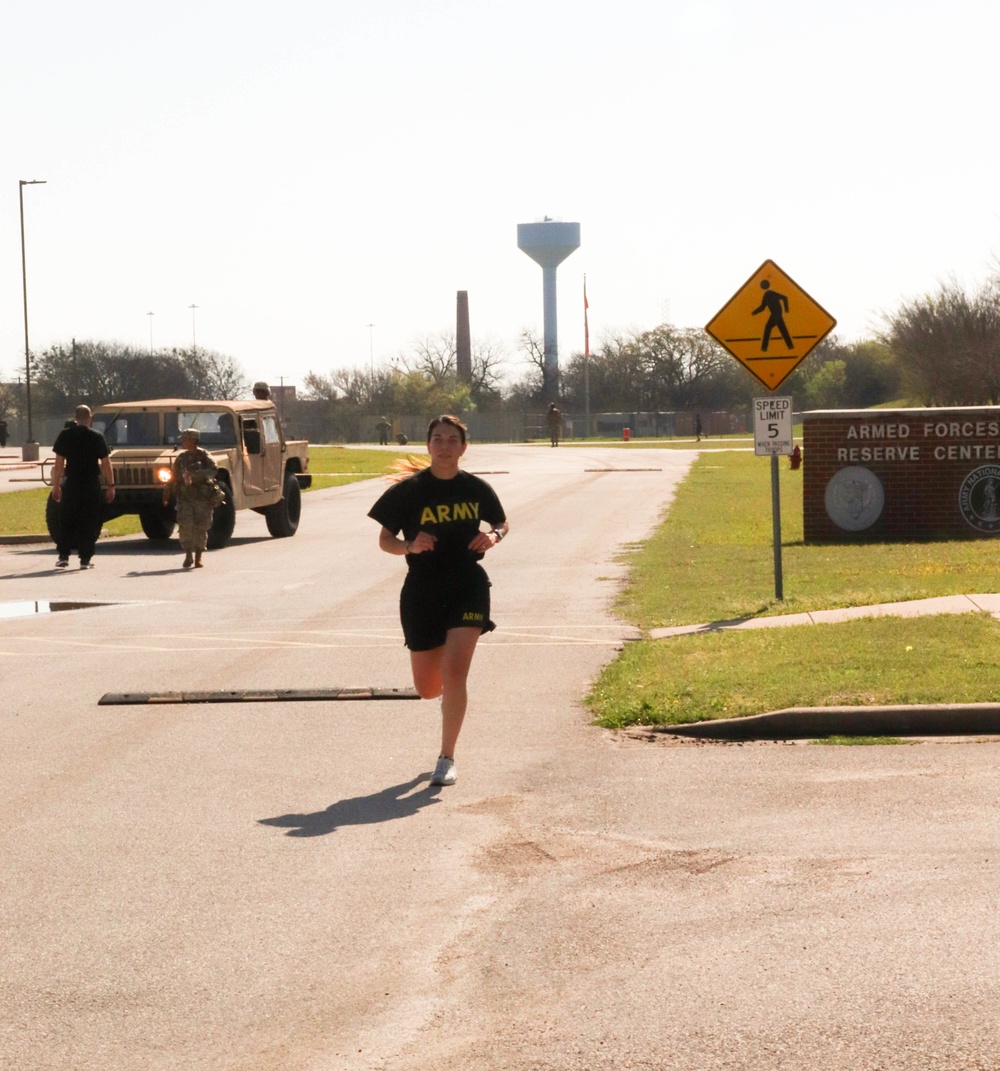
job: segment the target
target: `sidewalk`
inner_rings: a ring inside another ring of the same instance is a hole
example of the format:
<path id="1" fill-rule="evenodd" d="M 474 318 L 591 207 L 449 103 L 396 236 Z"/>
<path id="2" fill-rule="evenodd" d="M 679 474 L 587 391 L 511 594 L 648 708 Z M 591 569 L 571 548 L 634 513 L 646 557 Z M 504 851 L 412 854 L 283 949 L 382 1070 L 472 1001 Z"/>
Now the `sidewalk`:
<path id="1" fill-rule="evenodd" d="M 699 738 L 736 741 L 814 739 L 830 736 L 1000 736 L 1000 703 L 973 703 L 882 706 L 816 707 L 789 708 L 749 717 L 656 727 L 653 732 Z M 903 617 L 984 612 L 1000 618 L 1000 592 L 947 596 L 887 604 L 841 608 L 770 617 L 736 620 L 649 630 L 652 639 L 665 639 L 677 636 L 758 628 L 775 628 L 847 621 L 870 617 L 898 616 Z"/>
<path id="2" fill-rule="evenodd" d="M 986 612 L 1000 617 L 1000 593 L 944 596 L 886 604 L 842 608 L 768 617 L 724 621 L 649 630 L 651 639 L 663 639 L 681 635 L 759 628 L 773 628 L 824 623 L 834 623 L 868 617 L 897 616 L 901 617 L 978 612 Z"/>
<path id="3" fill-rule="evenodd" d="M 28 462 L 21 460 L 20 451 L 15 452 L 9 447 L 0 451 L 0 492 L 23 490 L 45 486 L 42 475 L 44 465 L 51 466 L 55 456 L 50 448 L 40 448 L 39 460 Z"/>

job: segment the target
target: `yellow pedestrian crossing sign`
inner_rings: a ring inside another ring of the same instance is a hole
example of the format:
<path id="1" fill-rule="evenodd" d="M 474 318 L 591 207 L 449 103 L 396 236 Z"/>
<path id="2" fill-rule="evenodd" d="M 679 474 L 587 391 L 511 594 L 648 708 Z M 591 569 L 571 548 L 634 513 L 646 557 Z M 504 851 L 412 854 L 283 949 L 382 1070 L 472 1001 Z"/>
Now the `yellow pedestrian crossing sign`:
<path id="1" fill-rule="evenodd" d="M 836 320 L 788 276 L 772 260 L 766 260 L 706 326 L 705 330 L 756 377 L 768 390 L 775 391 L 810 352 L 836 326 Z"/>

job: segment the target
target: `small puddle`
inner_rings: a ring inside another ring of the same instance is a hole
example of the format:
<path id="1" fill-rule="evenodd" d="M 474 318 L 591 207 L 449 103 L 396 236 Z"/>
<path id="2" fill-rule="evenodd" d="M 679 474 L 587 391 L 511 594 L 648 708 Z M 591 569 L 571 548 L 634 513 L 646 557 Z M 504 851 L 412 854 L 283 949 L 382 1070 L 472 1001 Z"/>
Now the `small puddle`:
<path id="1" fill-rule="evenodd" d="M 102 602 L 57 601 L 39 600 L 35 601 L 26 601 L 0 602 L 0 620 L 75 610 L 79 610 L 105 606 L 115 604 Z"/>

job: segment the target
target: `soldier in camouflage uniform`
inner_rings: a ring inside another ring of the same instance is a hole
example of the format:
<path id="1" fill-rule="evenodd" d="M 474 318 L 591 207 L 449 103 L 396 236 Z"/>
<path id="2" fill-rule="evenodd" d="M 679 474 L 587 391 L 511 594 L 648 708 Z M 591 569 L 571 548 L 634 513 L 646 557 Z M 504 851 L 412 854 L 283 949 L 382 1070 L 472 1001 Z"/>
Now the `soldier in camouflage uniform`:
<path id="1" fill-rule="evenodd" d="M 163 500 L 167 506 L 172 491 L 176 499 L 178 531 L 181 546 L 185 553 L 183 568 L 202 567 L 202 554 L 206 548 L 208 531 L 211 527 L 218 496 L 218 486 L 215 481 L 217 467 L 207 452 L 199 447 L 199 432 L 193 428 L 182 431 L 180 441 L 181 451 L 173 462 L 171 481 L 164 487 Z"/>

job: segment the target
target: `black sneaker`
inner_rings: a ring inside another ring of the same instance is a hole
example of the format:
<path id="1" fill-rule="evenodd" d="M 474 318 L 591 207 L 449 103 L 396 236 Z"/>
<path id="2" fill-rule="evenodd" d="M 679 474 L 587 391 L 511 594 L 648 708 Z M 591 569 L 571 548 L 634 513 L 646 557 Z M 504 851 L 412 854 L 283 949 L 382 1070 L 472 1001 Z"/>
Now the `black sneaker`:
<path id="1" fill-rule="evenodd" d="M 68 559 L 64 558 L 58 559 L 55 567 L 58 569 L 63 569 L 67 568 L 69 564 Z"/>
<path id="2" fill-rule="evenodd" d="M 94 568 L 94 564 L 89 560 L 80 560 L 80 569 L 85 570 Z"/>

